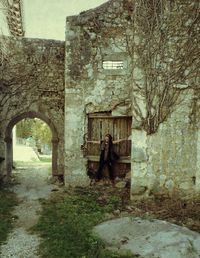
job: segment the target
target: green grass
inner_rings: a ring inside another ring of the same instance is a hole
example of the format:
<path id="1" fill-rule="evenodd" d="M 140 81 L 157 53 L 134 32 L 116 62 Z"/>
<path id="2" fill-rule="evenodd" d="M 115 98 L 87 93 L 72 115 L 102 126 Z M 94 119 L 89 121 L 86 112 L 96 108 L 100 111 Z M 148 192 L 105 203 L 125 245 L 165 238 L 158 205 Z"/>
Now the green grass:
<path id="1" fill-rule="evenodd" d="M 56 258 L 121 258 L 136 257 L 129 254 L 120 255 L 106 250 L 104 243 L 98 238 L 92 234 L 92 228 L 105 219 L 105 214 L 113 211 L 116 207 L 119 201 L 119 197 L 111 197 L 103 203 L 97 201 L 102 194 L 99 192 L 91 192 L 78 189 L 71 194 L 55 194 L 50 200 L 42 202 L 43 210 L 38 224 L 34 227 L 33 231 L 39 233 L 43 240 L 42 241 L 40 247 L 40 253 L 41 257 Z"/>
<path id="2" fill-rule="evenodd" d="M 14 206 L 17 205 L 17 201 L 16 196 L 15 194 L 9 191 L 5 190 L 0 190 L 0 244 L 2 244 L 6 239 L 8 235 L 8 234 L 12 228 L 13 217 L 11 213 L 12 213 Z"/>
<path id="3" fill-rule="evenodd" d="M 40 161 L 43 162 L 51 163 L 52 162 L 52 158 L 51 157 L 47 157 L 39 156 Z"/>

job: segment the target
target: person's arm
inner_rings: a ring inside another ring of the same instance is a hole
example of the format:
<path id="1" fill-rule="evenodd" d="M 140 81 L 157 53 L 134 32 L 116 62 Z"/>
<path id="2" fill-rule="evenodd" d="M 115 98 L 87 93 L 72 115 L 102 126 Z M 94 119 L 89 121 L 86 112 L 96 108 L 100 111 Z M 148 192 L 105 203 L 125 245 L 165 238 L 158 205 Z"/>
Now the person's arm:
<path id="1" fill-rule="evenodd" d="M 128 139 L 126 138 L 127 139 L 121 139 L 115 140 L 114 139 L 113 144 L 119 143 L 123 141 L 126 141 Z"/>
<path id="2" fill-rule="evenodd" d="M 129 139 L 130 137 L 130 136 L 127 138 L 115 140 L 114 139 L 113 144 L 122 142 L 123 141 L 127 141 L 131 139 Z"/>
<path id="3" fill-rule="evenodd" d="M 88 140 L 85 142 L 88 143 L 100 144 L 100 141 Z"/>

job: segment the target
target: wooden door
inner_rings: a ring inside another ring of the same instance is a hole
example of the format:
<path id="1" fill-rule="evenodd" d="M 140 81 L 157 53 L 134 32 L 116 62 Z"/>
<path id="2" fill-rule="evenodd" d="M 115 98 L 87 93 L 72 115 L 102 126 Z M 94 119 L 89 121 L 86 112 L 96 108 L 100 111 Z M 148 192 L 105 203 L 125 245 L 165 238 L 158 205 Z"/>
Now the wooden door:
<path id="1" fill-rule="evenodd" d="M 109 133 L 113 136 L 113 141 L 120 139 L 126 139 L 130 138 L 131 132 L 132 117 L 112 117 L 110 113 L 106 112 L 104 113 L 96 113 L 88 115 L 88 140 L 99 141 L 99 145 L 92 143 L 88 143 L 87 147 L 88 169 L 95 171 L 97 171 L 98 167 L 98 163 L 100 154 L 100 141 L 104 139 L 105 134 Z M 126 140 L 116 144 L 114 144 L 114 149 L 116 153 L 121 157 L 116 163 L 114 167 L 115 175 L 117 177 L 124 177 L 127 172 L 130 171 L 130 167 L 131 145 L 131 140 Z"/>

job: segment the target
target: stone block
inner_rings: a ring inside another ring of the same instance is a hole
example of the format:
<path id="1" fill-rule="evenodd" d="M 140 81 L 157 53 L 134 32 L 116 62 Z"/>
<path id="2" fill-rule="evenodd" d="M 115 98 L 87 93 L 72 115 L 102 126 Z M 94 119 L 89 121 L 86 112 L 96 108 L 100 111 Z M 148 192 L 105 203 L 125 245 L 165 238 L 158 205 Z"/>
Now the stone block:
<path id="1" fill-rule="evenodd" d="M 77 34 L 72 30 L 68 30 L 67 32 L 66 30 L 66 36 L 67 40 L 72 40 L 77 39 L 75 38 L 79 35 L 75 35 Z"/>
<path id="2" fill-rule="evenodd" d="M 148 189 L 147 186 L 138 185 L 134 184 L 135 185 L 131 185 L 131 194 L 134 195 L 143 195 L 147 190 Z"/>
<path id="3" fill-rule="evenodd" d="M 191 190 L 192 188 L 193 187 L 191 182 L 182 182 L 181 184 L 180 182 L 179 188 L 182 190 Z"/>
<path id="4" fill-rule="evenodd" d="M 164 185 L 169 191 L 172 191 L 174 189 L 175 185 L 174 181 L 171 179 L 169 179 L 169 181 L 168 179 Z"/>
<path id="5" fill-rule="evenodd" d="M 149 159 L 148 158 L 144 149 L 137 147 L 133 147 L 132 150 L 132 161 L 137 162 L 145 162 Z"/>

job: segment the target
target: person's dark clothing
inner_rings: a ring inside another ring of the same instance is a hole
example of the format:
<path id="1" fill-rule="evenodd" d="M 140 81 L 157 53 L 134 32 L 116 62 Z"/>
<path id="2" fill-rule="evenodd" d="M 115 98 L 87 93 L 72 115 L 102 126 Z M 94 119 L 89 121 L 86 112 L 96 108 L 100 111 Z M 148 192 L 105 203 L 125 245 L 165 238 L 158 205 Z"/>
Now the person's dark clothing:
<path id="1" fill-rule="evenodd" d="M 100 161 L 99 167 L 97 173 L 97 179 L 100 180 L 101 180 L 103 176 L 102 174 L 103 168 L 107 165 L 109 173 L 109 176 L 110 180 L 114 180 L 114 175 L 113 168 L 111 163 L 107 161 L 102 161 L 102 162 Z"/>
<path id="2" fill-rule="evenodd" d="M 114 180 L 114 174 L 113 167 L 114 161 L 118 159 L 119 158 L 117 154 L 115 153 L 113 149 L 113 145 L 112 142 L 106 144 L 105 141 L 101 141 L 101 152 L 100 156 L 99 167 L 97 173 L 97 178 L 98 180 L 102 179 L 103 175 L 102 174 L 103 169 L 106 165 L 108 168 L 110 180 Z"/>

